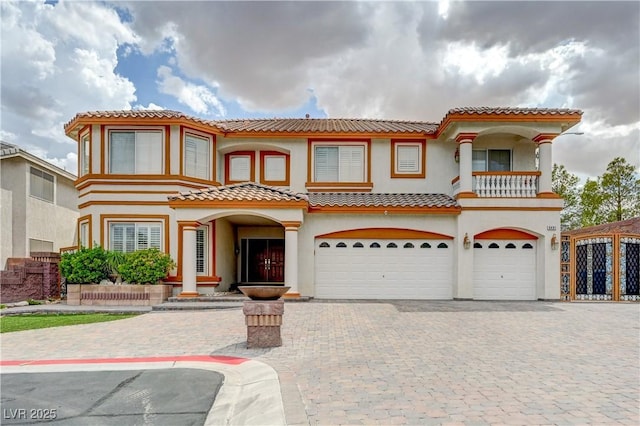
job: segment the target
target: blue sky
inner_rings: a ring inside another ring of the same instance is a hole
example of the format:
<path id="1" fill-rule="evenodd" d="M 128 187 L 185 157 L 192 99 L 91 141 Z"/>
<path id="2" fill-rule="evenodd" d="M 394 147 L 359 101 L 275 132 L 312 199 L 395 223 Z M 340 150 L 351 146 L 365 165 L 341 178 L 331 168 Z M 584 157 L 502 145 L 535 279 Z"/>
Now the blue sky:
<path id="1" fill-rule="evenodd" d="M 64 135 L 63 127 L 77 112 L 145 108 L 172 109 L 208 119 L 275 117 L 344 117 L 440 121 L 450 108 L 469 106 L 504 106 L 574 108 L 584 110 L 583 122 L 572 130 L 585 132 L 583 136 L 565 135 L 554 142 L 554 160 L 583 179 L 601 175 L 612 158 L 619 156 L 640 167 L 640 3 L 584 1 L 552 2 L 457 1 L 383 2 L 285 2 L 57 1 L 0 1 L 2 12 L 1 88 L 2 114 L 0 137 L 73 172 L 77 168 L 76 144 Z"/>

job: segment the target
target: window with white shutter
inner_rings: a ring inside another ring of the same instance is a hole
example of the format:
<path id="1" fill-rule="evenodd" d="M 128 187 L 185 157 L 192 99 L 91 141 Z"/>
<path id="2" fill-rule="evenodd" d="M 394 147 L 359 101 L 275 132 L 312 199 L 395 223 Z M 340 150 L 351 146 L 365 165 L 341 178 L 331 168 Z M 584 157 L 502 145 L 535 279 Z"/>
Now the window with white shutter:
<path id="1" fill-rule="evenodd" d="M 79 245 L 82 247 L 89 247 L 89 223 L 90 222 L 86 221 L 79 224 Z"/>
<path id="2" fill-rule="evenodd" d="M 268 155 L 264 157 L 264 179 L 267 181 L 276 181 L 278 182 L 286 180 L 286 157 L 284 156 Z"/>
<path id="3" fill-rule="evenodd" d="M 314 151 L 314 182 L 365 182 L 365 147 L 361 145 L 346 145 L 334 146 L 316 145 Z"/>
<path id="4" fill-rule="evenodd" d="M 231 156 L 229 163 L 230 168 L 229 175 L 230 180 L 240 182 L 250 181 L 251 171 L 251 162 L 249 156 L 241 155 L 235 156 Z"/>
<path id="5" fill-rule="evenodd" d="M 90 172 L 90 137 L 89 133 L 85 133 L 81 138 L 79 158 L 80 162 L 79 173 L 80 176 L 84 176 Z"/>
<path id="6" fill-rule="evenodd" d="M 391 156 L 392 160 L 391 165 L 391 178 L 421 178 L 425 177 L 425 154 L 426 142 L 423 140 L 391 140 Z"/>
<path id="7" fill-rule="evenodd" d="M 211 140 L 208 138 L 202 137 L 187 133 L 184 140 L 184 174 L 187 176 L 204 179 L 211 179 L 210 175 L 211 153 Z"/>
<path id="8" fill-rule="evenodd" d="M 151 248 L 161 249 L 162 237 L 162 223 L 110 223 L 110 244 L 109 249 L 115 251 L 126 253 Z"/>
<path id="9" fill-rule="evenodd" d="M 208 228 L 203 226 L 196 229 L 196 271 L 198 275 L 206 275 L 207 271 L 207 254 L 208 250 L 207 243 L 207 232 Z"/>
<path id="10" fill-rule="evenodd" d="M 109 171 L 113 174 L 163 174 L 163 133 L 160 131 L 144 130 L 146 131 L 109 131 Z"/>

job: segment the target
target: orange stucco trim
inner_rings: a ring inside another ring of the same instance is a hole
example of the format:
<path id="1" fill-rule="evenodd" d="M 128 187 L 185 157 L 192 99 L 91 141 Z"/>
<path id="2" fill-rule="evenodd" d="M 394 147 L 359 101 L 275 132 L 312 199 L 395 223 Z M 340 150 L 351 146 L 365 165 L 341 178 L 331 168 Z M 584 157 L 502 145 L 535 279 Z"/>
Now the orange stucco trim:
<path id="1" fill-rule="evenodd" d="M 391 178 L 425 178 L 426 174 L 426 151 L 427 147 L 426 140 L 422 139 L 391 139 L 391 150 L 390 155 L 391 159 L 390 166 L 390 174 Z M 419 146 L 420 152 L 420 173 L 401 173 L 397 172 L 396 157 L 396 151 L 398 146 Z"/>
<path id="2" fill-rule="evenodd" d="M 457 135 L 455 139 L 458 144 L 468 143 L 472 143 L 478 135 L 477 133 L 461 133 Z"/>
<path id="3" fill-rule="evenodd" d="M 316 238 L 335 239 L 453 239 L 453 237 L 448 235 L 425 231 L 399 228 L 364 228 L 360 229 L 357 229 L 333 232 L 325 234 L 317 235 Z"/>
<path id="4" fill-rule="evenodd" d="M 540 145 L 540 144 L 547 143 L 552 143 L 553 139 L 559 135 L 556 133 L 541 133 L 534 137 L 532 140 Z"/>
<path id="5" fill-rule="evenodd" d="M 519 114 L 463 114 L 448 114 L 437 129 L 437 138 L 453 123 L 458 122 L 504 122 L 508 123 L 521 122 L 534 122 L 557 123 L 568 123 L 570 127 L 580 122 L 582 116 L 573 114 L 533 114 L 529 115 Z"/>
<path id="6" fill-rule="evenodd" d="M 247 200 L 239 201 L 200 200 L 199 200 L 173 200 L 168 202 L 168 206 L 172 208 L 201 208 L 205 207 L 214 208 L 254 208 L 273 209 L 296 208 L 305 209 L 309 203 L 303 200 L 297 201 L 270 201 L 266 200 L 262 201 Z"/>
<path id="7" fill-rule="evenodd" d="M 318 207 L 309 207 L 308 212 L 311 213 L 331 213 L 354 214 L 391 214 L 395 213 L 400 214 L 436 214 L 455 215 L 460 214 L 462 208 L 456 207 L 383 207 L 378 206 L 374 207 L 358 206 L 328 206 Z"/>
<path id="8" fill-rule="evenodd" d="M 478 207 L 463 207 L 462 210 L 469 211 L 560 211 L 564 208 L 560 207 L 482 207 L 476 206 Z M 531 198 L 501 198 L 504 199 L 533 199 Z"/>
<path id="9" fill-rule="evenodd" d="M 236 151 L 225 154 L 225 184 L 240 183 L 244 181 L 232 180 L 230 178 L 230 163 L 231 157 L 238 156 L 248 156 L 250 160 L 250 177 L 248 181 L 255 182 L 255 151 Z"/>
<path id="10" fill-rule="evenodd" d="M 537 194 L 537 198 L 558 199 L 562 197 L 553 192 L 541 192 Z"/>
<path id="11" fill-rule="evenodd" d="M 500 228 L 483 232 L 475 235 L 473 239 L 477 239 L 508 240 L 537 240 L 538 237 L 523 231 L 505 228 Z"/>
<path id="12" fill-rule="evenodd" d="M 454 198 L 456 199 L 463 198 L 476 198 L 478 197 L 476 193 L 469 191 L 464 191 L 457 194 L 456 194 Z"/>
<path id="13" fill-rule="evenodd" d="M 100 126 L 100 172 L 101 174 L 105 174 L 106 153 L 105 142 L 105 126 L 104 124 Z"/>
<path id="14" fill-rule="evenodd" d="M 260 151 L 260 183 L 265 185 L 278 186 L 290 186 L 290 155 L 285 153 L 274 151 Z M 276 181 L 266 180 L 265 175 L 266 156 L 281 156 L 285 158 L 285 181 Z"/>
<path id="15" fill-rule="evenodd" d="M 107 201 L 103 200 L 97 200 L 95 201 L 89 201 L 79 204 L 77 208 L 82 209 L 94 205 L 130 205 L 134 206 L 138 205 L 157 206 L 166 206 L 168 202 L 164 201 L 135 201 L 111 200 Z"/>
<path id="16" fill-rule="evenodd" d="M 171 146 L 171 136 L 170 125 L 165 125 L 164 128 L 164 135 L 163 139 L 165 155 L 164 156 L 164 175 L 171 175 L 171 166 L 170 162 L 171 156 L 170 152 Z"/>
<path id="17" fill-rule="evenodd" d="M 93 185 L 146 185 L 164 185 L 183 186 L 200 189 L 220 185 L 219 182 L 187 177 L 182 177 L 178 175 L 123 175 L 95 174 L 93 175 L 86 175 L 78 179 L 74 183 L 77 190 L 81 190 Z"/>
<path id="18" fill-rule="evenodd" d="M 169 220 L 169 215 L 148 214 L 100 214 L 100 246 L 106 249 L 105 240 L 107 240 L 109 230 L 107 224 L 110 222 L 163 222 L 164 253 L 168 254 L 170 253 L 169 234 L 170 227 Z"/>
<path id="19" fill-rule="evenodd" d="M 301 226 L 302 222 L 298 221 L 285 221 L 281 222 L 281 225 L 286 228 L 298 228 Z"/>

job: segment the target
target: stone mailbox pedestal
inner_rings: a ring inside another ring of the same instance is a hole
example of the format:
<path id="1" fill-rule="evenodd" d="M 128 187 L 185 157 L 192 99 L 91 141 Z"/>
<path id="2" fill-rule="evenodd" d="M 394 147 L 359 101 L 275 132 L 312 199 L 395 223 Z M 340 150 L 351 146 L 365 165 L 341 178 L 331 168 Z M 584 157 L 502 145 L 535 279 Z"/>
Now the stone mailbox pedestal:
<path id="1" fill-rule="evenodd" d="M 282 346 L 281 332 L 282 316 L 284 312 L 284 302 L 282 299 L 265 301 L 255 300 L 245 301 L 243 307 L 243 311 L 247 328 L 247 348 L 262 348 Z"/>

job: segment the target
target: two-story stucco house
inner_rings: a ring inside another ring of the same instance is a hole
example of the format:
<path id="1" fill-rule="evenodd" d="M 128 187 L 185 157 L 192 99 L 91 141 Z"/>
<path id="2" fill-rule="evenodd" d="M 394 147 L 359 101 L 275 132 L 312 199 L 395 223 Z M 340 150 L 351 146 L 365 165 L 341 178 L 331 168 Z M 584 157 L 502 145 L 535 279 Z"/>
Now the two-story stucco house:
<path id="1" fill-rule="evenodd" d="M 176 259 L 177 267 L 170 279 L 177 294 L 187 297 L 227 288 L 233 283 L 270 283 L 291 286 L 288 296 L 348 299 L 504 299 L 523 300 L 560 299 L 558 246 L 562 200 L 551 191 L 552 144 L 555 137 L 580 122 L 582 111 L 564 109 L 494 108 L 463 108 L 450 110 L 439 123 L 431 122 L 356 119 L 252 119 L 209 121 L 172 111 L 123 111 L 78 113 L 65 127 L 66 134 L 78 142 L 79 244 L 90 245 L 95 241 L 109 249 L 127 251 L 156 246 Z"/>
<path id="2" fill-rule="evenodd" d="M 30 252 L 56 252 L 62 248 L 75 244 L 76 236 L 76 224 L 78 216 L 78 198 L 74 183 L 76 176 L 22 149 L 16 145 L 0 141 L 0 269 L 4 269 L 7 259 L 12 257 L 21 258 L 30 257 Z"/>

